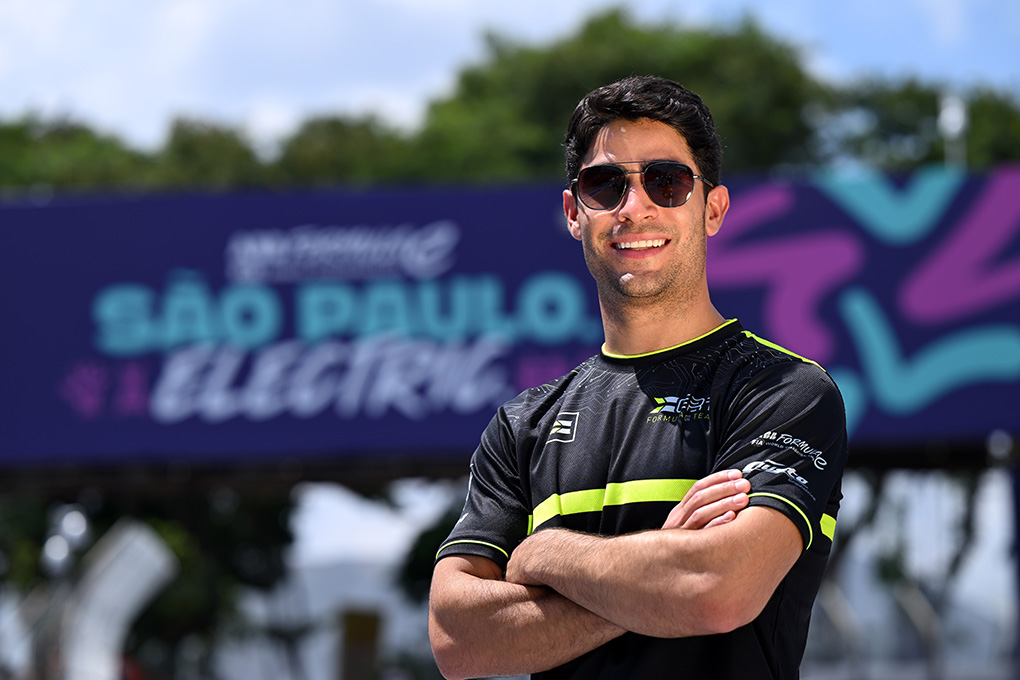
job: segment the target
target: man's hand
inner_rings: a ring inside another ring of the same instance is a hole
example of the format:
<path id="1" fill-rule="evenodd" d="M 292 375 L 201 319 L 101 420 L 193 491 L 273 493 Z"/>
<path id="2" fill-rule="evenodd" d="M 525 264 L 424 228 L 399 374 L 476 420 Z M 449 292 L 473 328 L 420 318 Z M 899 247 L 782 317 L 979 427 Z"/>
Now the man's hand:
<path id="1" fill-rule="evenodd" d="M 673 508 L 662 528 L 700 529 L 725 524 L 735 519 L 736 513 L 747 506 L 750 484 L 738 470 L 726 470 L 715 473 L 696 482 L 678 505 Z"/>

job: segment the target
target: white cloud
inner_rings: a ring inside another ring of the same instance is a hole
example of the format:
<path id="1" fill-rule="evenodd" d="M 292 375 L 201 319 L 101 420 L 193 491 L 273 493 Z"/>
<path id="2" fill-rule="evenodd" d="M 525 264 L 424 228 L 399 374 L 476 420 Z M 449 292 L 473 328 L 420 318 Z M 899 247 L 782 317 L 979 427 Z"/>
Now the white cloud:
<path id="1" fill-rule="evenodd" d="M 49 52 L 59 49 L 66 35 L 72 8 L 60 0 L 11 0 L 0 5 L 0 25 L 5 26 L 5 33 L 20 36 L 20 42 L 37 47 L 40 51 Z"/>
<path id="2" fill-rule="evenodd" d="M 967 0 L 915 0 L 914 3 L 923 17 L 931 25 L 936 42 L 946 46 L 958 46 L 964 38 L 967 32 L 967 26 L 968 8 L 972 3 Z"/>

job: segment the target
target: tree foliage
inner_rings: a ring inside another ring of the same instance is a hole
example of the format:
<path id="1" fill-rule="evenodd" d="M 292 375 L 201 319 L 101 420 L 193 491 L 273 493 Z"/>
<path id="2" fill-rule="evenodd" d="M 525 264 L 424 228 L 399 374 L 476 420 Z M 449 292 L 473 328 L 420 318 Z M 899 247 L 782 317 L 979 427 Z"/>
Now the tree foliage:
<path id="1" fill-rule="evenodd" d="M 970 120 L 966 142 L 968 163 L 977 167 L 988 167 L 1020 160 L 1020 108 L 1015 100 L 1005 95 L 986 88 L 979 88 L 970 98 L 969 114 Z"/>
<path id="2" fill-rule="evenodd" d="M 264 184 L 264 170 L 255 153 L 250 142 L 241 133 L 228 127 L 190 119 L 178 119 L 173 124 L 169 140 L 158 156 L 156 180 L 159 184 L 173 187 L 222 189 L 243 188 Z"/>
<path id="3" fill-rule="evenodd" d="M 843 124 L 829 130 L 839 140 L 834 152 L 838 157 L 849 158 L 888 170 L 903 170 L 920 165 L 941 162 L 945 153 L 937 124 L 940 96 L 939 88 L 911 79 L 901 83 L 867 81 L 847 87 L 839 96 L 841 104 L 837 110 Z"/>
<path id="4" fill-rule="evenodd" d="M 272 165 L 273 181 L 281 185 L 314 186 L 369 183 L 384 178 L 399 179 L 410 176 L 408 166 L 403 160 L 407 157 L 408 144 L 407 140 L 373 116 L 357 119 L 333 116 L 313 118 L 307 121 L 284 144 L 278 160 Z"/>
<path id="5" fill-rule="evenodd" d="M 514 181 L 563 177 L 562 140 L 566 122 L 578 100 L 594 87 L 626 76 L 654 74 L 674 79 L 700 94 L 712 110 L 725 144 L 725 165 L 731 171 L 761 170 L 777 164 L 810 161 L 811 128 L 804 112 L 810 103 L 825 98 L 826 90 L 806 76 L 793 49 L 764 34 L 749 20 L 730 32 L 688 29 L 667 25 L 645 27 L 637 25 L 621 11 L 612 11 L 589 20 L 577 35 L 545 48 L 514 45 L 491 34 L 488 38 L 489 58 L 463 71 L 453 96 L 432 105 L 420 137 L 420 157 L 433 157 L 445 177 L 452 180 L 470 176 L 487 181 Z"/>
<path id="6" fill-rule="evenodd" d="M 142 153 L 131 150 L 115 137 L 102 135 L 81 124 L 66 120 L 44 121 L 34 116 L 28 116 L 20 120 L 0 124 L 0 186 L 23 187 L 50 185 L 70 190 L 130 186 L 143 179 L 154 165 L 154 160 Z"/>
<path id="7" fill-rule="evenodd" d="M 229 126 L 185 118 L 174 121 L 165 146 L 152 154 L 133 150 L 116 138 L 67 120 L 44 121 L 32 116 L 0 124 L 0 185 L 8 194 L 44 185 L 63 191 L 154 190 L 229 190 L 260 187 L 315 187 L 380 183 L 463 184 L 529 182 L 562 179 L 562 139 L 566 121 L 579 98 L 594 87 L 631 74 L 658 74 L 678 80 L 700 94 L 711 108 L 724 142 L 726 173 L 764 172 L 776 169 L 808 169 L 834 162 L 855 162 L 895 171 L 945 160 L 946 151 L 937 126 L 943 83 L 868 80 L 839 86 L 823 82 L 808 72 L 796 46 L 768 34 L 749 18 L 730 28 L 697 28 L 665 23 L 642 26 L 621 9 L 595 14 L 573 34 L 546 45 L 521 44 L 495 33 L 487 36 L 484 58 L 461 69 L 452 94 L 431 102 L 420 130 L 400 132 L 376 116 L 322 116 L 310 119 L 281 143 L 278 154 L 262 158 L 244 133 Z M 970 118 L 965 141 L 968 166 L 978 170 L 1020 159 L 1020 105 L 1013 95 L 978 87 L 966 95 Z"/>

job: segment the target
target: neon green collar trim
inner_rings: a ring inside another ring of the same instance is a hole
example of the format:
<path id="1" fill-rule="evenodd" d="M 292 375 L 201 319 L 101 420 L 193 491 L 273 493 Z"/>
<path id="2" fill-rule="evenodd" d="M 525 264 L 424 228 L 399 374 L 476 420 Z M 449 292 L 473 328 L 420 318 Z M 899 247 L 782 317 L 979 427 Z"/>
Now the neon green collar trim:
<path id="1" fill-rule="evenodd" d="M 696 342 L 715 333 L 725 327 L 738 321 L 735 317 L 726 321 L 721 325 L 702 335 L 679 344 L 669 347 L 641 354 L 633 355 L 624 355 L 614 354 L 607 351 L 604 342 L 600 350 L 605 357 L 616 359 L 631 359 L 647 357 L 662 353 L 671 351 L 676 349 Z"/>

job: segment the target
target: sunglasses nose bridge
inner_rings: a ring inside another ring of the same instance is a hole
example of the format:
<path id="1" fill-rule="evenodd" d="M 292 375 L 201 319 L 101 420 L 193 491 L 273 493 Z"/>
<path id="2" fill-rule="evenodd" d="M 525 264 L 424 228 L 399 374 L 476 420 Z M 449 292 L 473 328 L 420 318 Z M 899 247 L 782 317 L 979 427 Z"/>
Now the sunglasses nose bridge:
<path id="1" fill-rule="evenodd" d="M 629 210 L 633 200 L 638 199 L 638 208 L 646 212 L 653 212 L 659 207 L 657 202 L 650 196 L 645 183 L 645 170 L 635 170 L 633 171 L 623 171 L 625 184 L 620 199 L 615 207 L 621 210 Z M 639 175 L 632 179 L 629 175 Z"/>

